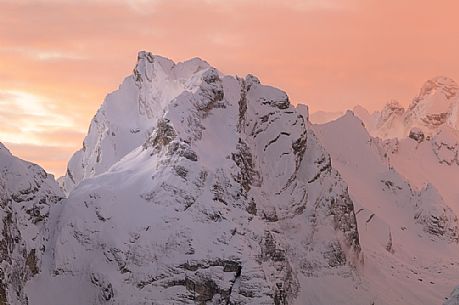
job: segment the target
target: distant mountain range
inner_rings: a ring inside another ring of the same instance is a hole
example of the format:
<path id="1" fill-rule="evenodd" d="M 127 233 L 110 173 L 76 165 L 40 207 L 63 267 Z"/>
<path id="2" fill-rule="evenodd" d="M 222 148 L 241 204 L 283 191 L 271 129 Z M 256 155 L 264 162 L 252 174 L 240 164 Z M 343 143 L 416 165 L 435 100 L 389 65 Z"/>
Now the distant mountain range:
<path id="1" fill-rule="evenodd" d="M 372 136 L 379 137 L 383 139 L 394 138 L 403 138 L 409 136 L 410 132 L 422 131 L 425 136 L 429 137 L 436 133 L 441 128 L 450 128 L 454 130 L 459 130 L 459 87 L 455 81 L 449 78 L 441 76 L 427 81 L 422 87 L 418 95 L 413 100 L 407 110 L 396 101 L 392 101 L 386 104 L 382 110 L 371 113 L 362 106 L 356 106 L 352 111 L 364 122 L 367 129 Z M 344 114 L 340 112 L 328 112 L 320 111 L 311 114 L 310 119 L 315 124 L 322 124 L 336 119 Z"/>
<path id="2" fill-rule="evenodd" d="M 459 279 L 459 189 L 456 181 L 459 177 L 459 89 L 455 82 L 445 77 L 437 77 L 427 82 L 407 110 L 392 101 L 380 112 L 370 113 L 361 106 L 345 113 L 309 113 L 306 105 L 293 106 L 285 92 L 262 84 L 255 76 L 237 77 L 223 74 L 199 58 L 180 63 L 141 51 L 132 74 L 124 79 L 118 90 L 108 95 L 92 121 L 82 147 L 69 161 L 67 173 L 57 181 L 38 166 L 15 158 L 4 146 L 0 146 L 0 304 L 67 305 L 213 304 L 332 305 L 340 304 L 371 305 L 406 305 L 459 304 L 459 287 L 451 294 Z"/>

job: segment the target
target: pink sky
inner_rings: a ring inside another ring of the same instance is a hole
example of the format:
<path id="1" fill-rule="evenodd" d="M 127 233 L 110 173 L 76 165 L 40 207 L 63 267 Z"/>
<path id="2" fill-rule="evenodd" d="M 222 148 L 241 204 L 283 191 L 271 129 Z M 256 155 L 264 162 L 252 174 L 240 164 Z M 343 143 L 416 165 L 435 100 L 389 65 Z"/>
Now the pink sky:
<path id="1" fill-rule="evenodd" d="M 197 56 L 204 59 L 225 73 L 243 75 L 251 73 L 259 76 L 263 82 L 285 89 L 294 103 L 301 102 L 309 104 L 312 110 L 338 111 L 360 104 L 372 110 L 382 107 L 389 99 L 397 99 L 406 106 L 426 79 L 439 75 L 447 75 L 459 81 L 459 2 L 450 0 L 437 1 L 409 0 L 293 0 L 289 1 L 223 0 L 110 0 L 89 1 L 53 0 L 0 0 L 0 139 L 18 156 L 38 163 L 54 174 L 61 175 L 65 172 L 66 164 L 72 153 L 79 148 L 92 118 L 107 93 L 116 89 L 124 77 L 132 72 L 138 50 L 146 50 L 179 61 Z"/>

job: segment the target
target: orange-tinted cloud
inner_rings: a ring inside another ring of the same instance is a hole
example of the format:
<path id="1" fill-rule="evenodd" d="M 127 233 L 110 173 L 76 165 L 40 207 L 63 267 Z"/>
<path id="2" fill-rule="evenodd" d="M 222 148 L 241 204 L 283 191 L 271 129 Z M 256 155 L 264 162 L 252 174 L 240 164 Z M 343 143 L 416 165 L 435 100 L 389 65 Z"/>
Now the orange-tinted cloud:
<path id="1" fill-rule="evenodd" d="M 286 90 L 294 102 L 306 102 L 315 110 L 337 111 L 360 103 L 371 110 L 381 107 L 387 100 L 394 98 L 407 105 L 426 79 L 441 74 L 447 75 L 459 80 L 459 22 L 456 16 L 459 6 L 457 1 L 445 0 L 440 3 L 415 0 L 396 1 L 362 0 L 237 0 L 233 1 L 217 0 L 98 0 L 94 1 L 48 0 L 0 0 L 0 92 L 13 92 L 37 97 L 46 112 L 36 117 L 4 98 L 0 98 L 2 119 L 0 141 L 11 142 L 11 137 L 16 139 L 16 145 L 46 145 L 46 141 L 53 141 L 52 147 L 59 147 L 59 142 L 69 152 L 79 148 L 90 121 L 106 94 L 114 89 L 133 68 L 138 50 L 144 49 L 179 61 L 196 56 L 202 57 L 225 73 L 238 74 L 254 73 L 264 81 Z M 63 174 L 69 154 L 60 162 L 51 156 L 63 154 L 60 150 L 46 154 L 40 160 L 12 147 L 13 152 L 45 165 L 52 161 L 54 174 Z M 52 133 L 58 131 L 75 132 L 75 136 L 67 137 Z M 54 139 L 43 135 L 47 128 Z"/>

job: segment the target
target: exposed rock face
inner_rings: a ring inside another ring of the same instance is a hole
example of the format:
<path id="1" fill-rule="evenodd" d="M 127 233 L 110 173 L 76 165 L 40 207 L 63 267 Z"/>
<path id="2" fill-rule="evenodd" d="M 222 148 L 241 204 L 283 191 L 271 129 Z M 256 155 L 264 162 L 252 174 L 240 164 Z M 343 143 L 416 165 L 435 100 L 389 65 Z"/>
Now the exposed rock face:
<path id="1" fill-rule="evenodd" d="M 334 276 L 351 284 L 355 268 L 361 263 L 361 249 L 352 199 L 350 199 L 346 185 L 336 170 L 333 169 L 329 156 L 320 144 L 308 124 L 307 119 L 291 105 L 284 91 L 262 85 L 256 77 L 249 75 L 245 79 L 219 75 L 218 71 L 208 66 L 201 70 L 202 66 L 180 81 L 191 87 L 167 98 L 154 80 L 164 73 L 164 65 L 179 67 L 162 59 L 159 66 L 156 57 L 143 53 L 133 76 L 127 79 L 117 92 L 107 99 L 92 124 L 81 157 L 100 150 L 99 163 L 84 162 L 83 170 L 91 168 L 91 164 L 107 164 L 95 171 L 89 170 L 92 174 L 101 174 L 80 182 L 80 185 L 71 192 L 59 215 L 59 223 L 48 247 L 54 250 L 48 270 L 42 270 L 28 287 L 28 297 L 32 304 L 58 304 L 60 296 L 57 293 L 46 297 L 37 293 L 37 287 L 46 284 L 50 291 L 58 291 L 68 283 L 79 283 L 71 287 L 74 296 L 68 304 L 304 304 L 305 295 L 327 295 L 326 288 L 312 290 L 306 282 L 313 282 L 318 286 L 322 275 Z M 150 119 L 144 126 L 152 126 L 152 133 L 109 169 L 105 156 L 116 151 L 112 145 L 104 146 L 116 128 L 115 134 L 121 134 L 125 125 L 112 118 L 121 118 L 114 113 L 107 115 L 110 100 L 117 96 L 127 97 L 121 102 L 127 105 L 144 105 L 140 114 Z M 142 82 L 142 86 L 161 96 L 162 106 L 149 112 L 147 105 L 153 105 L 156 95 L 147 94 L 139 100 L 137 95 L 130 93 L 131 84 Z M 100 139 L 90 143 L 89 139 Z"/>
<path id="2" fill-rule="evenodd" d="M 410 130 L 409 137 L 410 138 L 414 140 L 419 143 L 424 141 L 425 137 L 425 136 L 422 130 L 418 128 L 412 128 L 414 129 Z"/>
<path id="3" fill-rule="evenodd" d="M 455 81 L 446 77 L 436 77 L 426 82 L 421 89 L 419 95 L 415 98 L 414 98 L 403 119 L 404 125 L 408 127 L 417 127 L 424 131 L 425 133 L 430 134 L 443 125 L 448 125 L 452 127 L 459 127 L 457 124 L 457 106 L 459 102 L 458 92 L 459 88 Z"/>
<path id="4" fill-rule="evenodd" d="M 455 130 L 451 128 L 445 126 L 438 131 L 433 137 L 431 142 L 433 151 L 438 160 L 439 163 L 452 166 L 459 165 L 459 130 Z"/>
<path id="5" fill-rule="evenodd" d="M 435 236 L 454 242 L 459 242 L 459 222 L 457 217 L 450 207 L 446 205 L 443 199 L 436 189 L 430 183 L 426 187 L 419 192 L 419 201 L 414 219 L 419 223 L 423 225 L 424 231 Z"/>
<path id="6" fill-rule="evenodd" d="M 36 165 L 16 158 L 0 143 L 0 304 L 27 304 L 27 297 L 24 292 L 24 288 L 27 281 L 41 271 L 41 263 L 44 252 L 48 234 L 47 225 L 50 210 L 63 196 L 62 192 L 52 176 L 48 175 L 43 169 Z"/>

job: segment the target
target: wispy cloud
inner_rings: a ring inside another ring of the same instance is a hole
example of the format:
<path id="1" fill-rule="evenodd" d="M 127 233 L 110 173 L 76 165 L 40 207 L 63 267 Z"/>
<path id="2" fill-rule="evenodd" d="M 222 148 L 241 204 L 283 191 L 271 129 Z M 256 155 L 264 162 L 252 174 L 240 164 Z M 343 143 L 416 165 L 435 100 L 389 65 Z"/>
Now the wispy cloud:
<path id="1" fill-rule="evenodd" d="M 62 144 L 62 137 L 55 137 L 52 139 L 48 137 L 44 138 L 43 135 L 58 131 L 67 130 L 74 130 L 76 126 L 73 122 L 72 118 L 64 115 L 53 110 L 52 103 L 44 98 L 25 92 L 4 90 L 0 92 L 0 117 L 2 124 L 0 131 L 0 141 L 22 144 L 34 144 L 39 145 L 45 143 L 58 144 Z"/>
<path id="2" fill-rule="evenodd" d="M 42 61 L 57 60 L 83 60 L 88 58 L 80 54 L 70 52 L 55 50 L 46 50 L 36 49 L 28 47 L 0 47 L 0 53 L 5 53 L 16 54 L 33 59 Z"/>
<path id="3" fill-rule="evenodd" d="M 27 92 L 3 90 L 0 90 L 0 120 L 1 124 L 0 133 L 0 141 L 4 143 L 15 155 L 23 159 L 37 163 L 44 167 L 50 172 L 56 175 L 62 174 L 69 157 L 81 143 L 84 136 L 84 134 L 78 130 L 71 117 L 59 113 L 53 103 L 45 98 Z"/>

